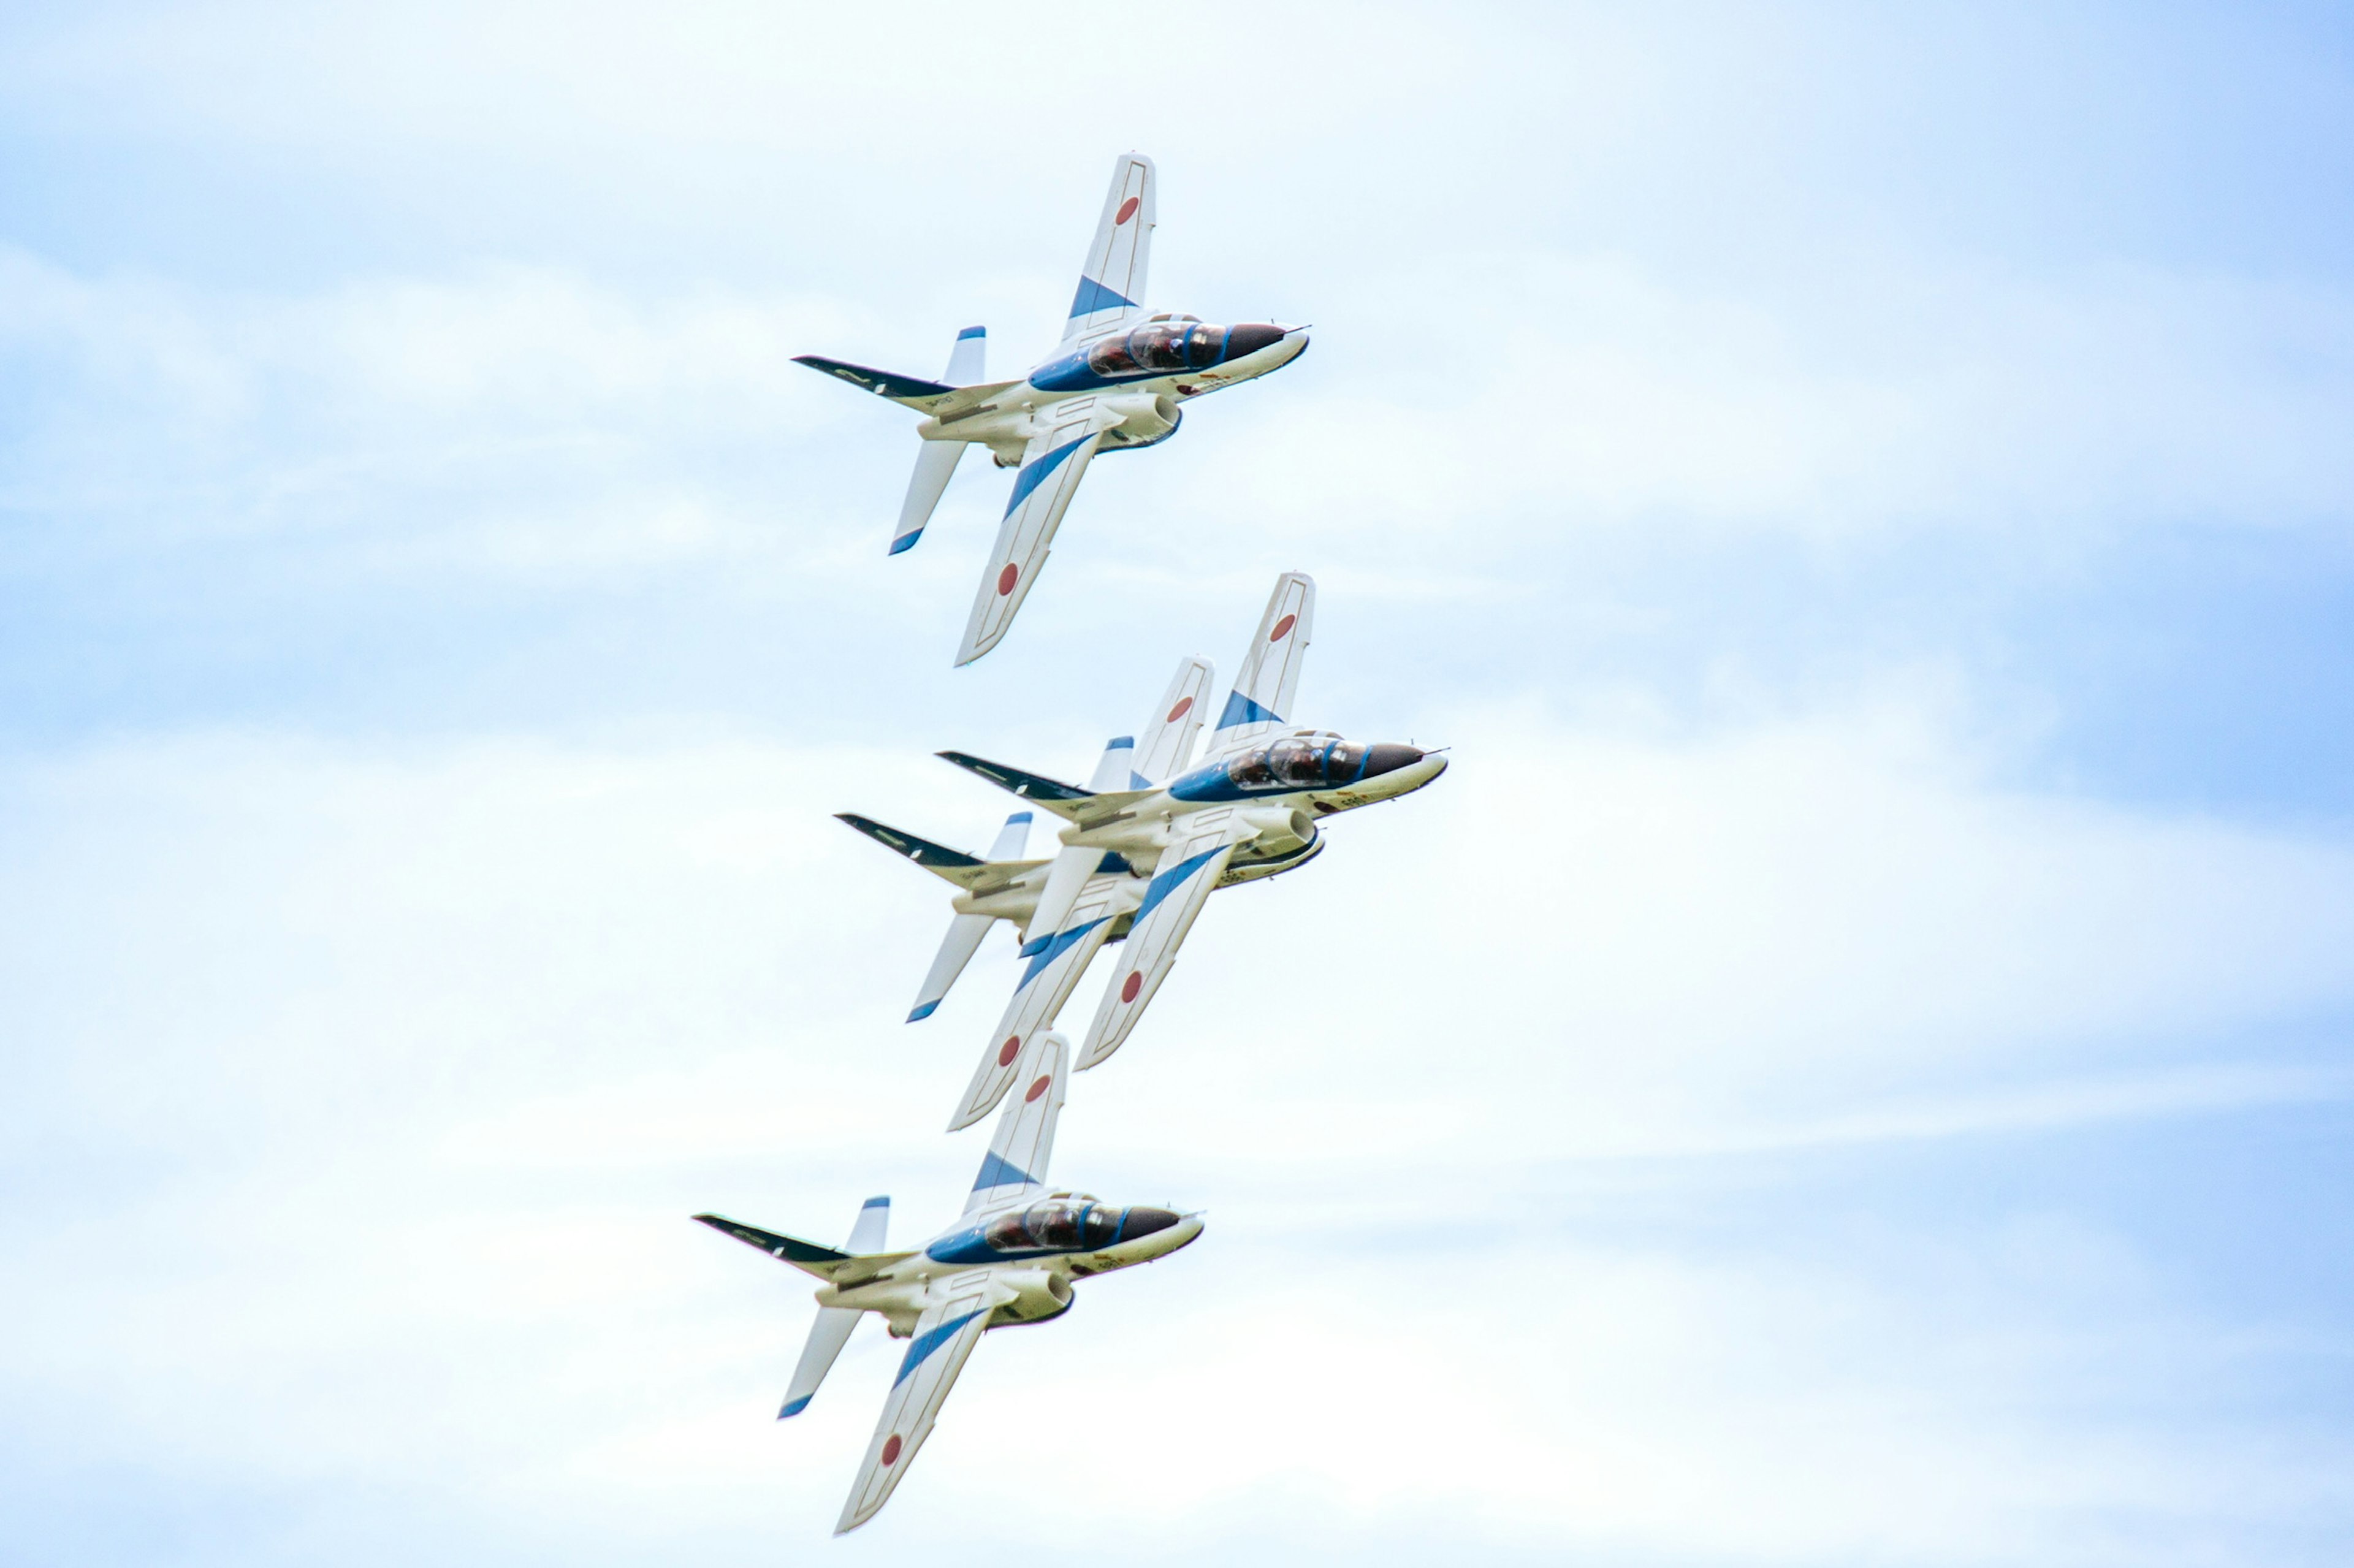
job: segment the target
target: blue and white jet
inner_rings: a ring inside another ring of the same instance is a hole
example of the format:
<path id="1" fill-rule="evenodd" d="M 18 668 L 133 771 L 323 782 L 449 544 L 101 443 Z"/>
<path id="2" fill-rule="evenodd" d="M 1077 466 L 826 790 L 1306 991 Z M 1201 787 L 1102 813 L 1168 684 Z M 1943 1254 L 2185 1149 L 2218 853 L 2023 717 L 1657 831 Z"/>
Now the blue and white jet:
<path id="1" fill-rule="evenodd" d="M 1019 468 L 992 554 L 981 582 L 955 663 L 969 664 L 1002 641 L 1044 562 L 1057 528 L 1094 455 L 1155 445 L 1177 432 L 1185 401 L 1280 368 L 1307 348 L 1307 329 L 1273 323 L 1211 324 L 1191 315 L 1149 313 L 1143 304 L 1155 211 L 1155 169 L 1150 159 L 1132 152 L 1119 158 L 1057 351 L 1019 381 L 985 382 L 985 328 L 974 325 L 959 334 L 942 382 L 927 381 L 811 355 L 796 360 L 917 411 L 923 441 L 888 550 L 898 555 L 917 544 L 968 444 L 985 445 L 1000 468 Z"/>
<path id="2" fill-rule="evenodd" d="M 850 825 L 957 886 L 953 920 L 908 1019 L 914 1022 L 935 1011 L 997 919 L 1013 922 L 1023 938 L 1018 983 L 950 1125 L 951 1131 L 979 1121 L 1005 1095 L 1029 1041 L 1053 1022 L 1097 951 L 1109 940 L 1125 944 L 1078 1057 L 1081 1070 L 1099 1065 L 1123 1044 L 1173 966 L 1178 950 L 1213 890 L 1294 870 L 1321 851 L 1321 819 L 1408 794 L 1434 781 L 1448 766 L 1445 757 L 1401 743 L 1360 744 L 1288 722 L 1313 624 L 1315 588 L 1308 575 L 1289 572 L 1278 580 L 1202 759 L 1191 760 L 1214 677 L 1207 660 L 1183 660 L 1140 737 L 1112 738 L 1086 789 L 951 750 L 938 755 L 1066 820 L 1053 860 L 1019 860 L 1031 817 L 1016 813 L 987 862 L 854 814 L 840 814 Z"/>
<path id="3" fill-rule="evenodd" d="M 886 1502 L 928 1435 L 968 1356 L 988 1329 L 1049 1321 L 1070 1309 L 1075 1280 L 1158 1259 L 1193 1242 L 1204 1229 L 1201 1216 L 1153 1206 L 1106 1204 L 1089 1194 L 1049 1188 L 1046 1179 L 1056 1121 L 1065 1099 L 1070 1048 L 1061 1035 L 1044 1032 L 1021 1061 L 1023 1096 L 1008 1106 L 958 1222 L 917 1251 L 885 1251 L 890 1199 L 869 1198 L 842 1251 L 705 1213 L 694 1217 L 820 1278 L 819 1310 L 778 1418 L 795 1416 L 808 1406 L 864 1313 L 885 1318 L 891 1335 L 909 1341 L 835 1531 L 839 1535 L 867 1522 Z"/>

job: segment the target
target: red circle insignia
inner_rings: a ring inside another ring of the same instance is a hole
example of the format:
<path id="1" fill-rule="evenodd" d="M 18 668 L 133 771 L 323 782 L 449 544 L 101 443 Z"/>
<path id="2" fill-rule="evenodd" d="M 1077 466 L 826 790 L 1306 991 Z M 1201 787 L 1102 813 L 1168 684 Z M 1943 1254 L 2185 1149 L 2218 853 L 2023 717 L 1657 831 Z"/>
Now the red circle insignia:
<path id="1" fill-rule="evenodd" d="M 1140 197 L 1131 196 L 1126 199 L 1116 212 L 1115 222 L 1116 226 L 1125 225 L 1134 217 L 1140 205 Z"/>
<path id="2" fill-rule="evenodd" d="M 1018 1053 L 1021 1038 L 1017 1035 L 1007 1039 L 1002 1044 L 998 1054 L 998 1062 L 1001 1066 L 1010 1065 Z"/>
<path id="3" fill-rule="evenodd" d="M 1166 722 L 1174 722 L 1189 712 L 1193 705 L 1194 699 L 1190 696 L 1183 697 L 1171 709 L 1166 716 Z"/>
<path id="4" fill-rule="evenodd" d="M 1046 1092 L 1051 1084 L 1051 1076 L 1041 1076 L 1031 1085 L 1024 1097 L 1025 1103 L 1034 1102 Z"/>
<path id="5" fill-rule="evenodd" d="M 1286 614 L 1272 629 L 1269 639 L 1270 642 L 1280 641 L 1288 634 L 1295 625 L 1297 616 Z"/>
<path id="6" fill-rule="evenodd" d="M 1120 992 L 1120 999 L 1123 1003 L 1133 1002 L 1140 991 L 1144 980 L 1140 971 L 1131 971 L 1125 980 Z"/>
<path id="7" fill-rule="evenodd" d="M 1001 597 L 1010 595 L 1019 577 L 1018 567 L 1010 563 L 1003 567 L 997 580 L 997 592 Z"/>
<path id="8" fill-rule="evenodd" d="M 882 1451 L 881 1463 L 886 1467 L 895 1464 L 902 1450 L 902 1439 L 898 1435 L 895 1434 L 886 1439 Z"/>

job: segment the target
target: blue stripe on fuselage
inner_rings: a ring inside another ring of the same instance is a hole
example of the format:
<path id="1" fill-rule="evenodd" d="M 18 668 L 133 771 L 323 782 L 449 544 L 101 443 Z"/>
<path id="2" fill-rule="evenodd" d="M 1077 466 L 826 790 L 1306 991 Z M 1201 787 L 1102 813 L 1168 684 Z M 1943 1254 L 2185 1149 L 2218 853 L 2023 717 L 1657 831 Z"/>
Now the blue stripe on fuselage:
<path id="1" fill-rule="evenodd" d="M 1021 469 L 1003 514 L 1010 516 L 1044 481 L 1091 437 L 1092 433 L 1064 446 L 1052 450 Z"/>

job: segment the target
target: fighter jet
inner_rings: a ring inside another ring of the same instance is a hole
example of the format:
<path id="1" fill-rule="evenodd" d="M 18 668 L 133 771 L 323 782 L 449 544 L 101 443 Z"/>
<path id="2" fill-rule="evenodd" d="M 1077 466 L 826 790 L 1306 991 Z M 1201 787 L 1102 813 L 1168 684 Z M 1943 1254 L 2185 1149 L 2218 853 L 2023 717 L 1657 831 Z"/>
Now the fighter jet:
<path id="1" fill-rule="evenodd" d="M 1177 432 L 1185 401 L 1280 368 L 1306 350 L 1307 329 L 1269 323 L 1215 326 L 1189 314 L 1149 313 L 1143 304 L 1155 211 L 1155 167 L 1150 159 L 1134 152 L 1119 157 L 1056 353 L 1017 381 L 985 381 L 985 328 L 972 325 L 960 333 L 941 382 L 928 381 L 816 355 L 796 356 L 800 362 L 918 412 L 923 441 L 888 551 L 899 555 L 917 543 L 967 445 L 987 446 L 1000 468 L 1018 468 L 993 551 L 980 584 L 956 663 L 968 664 L 998 645 L 1029 592 L 1087 466 L 1096 454 L 1155 445 Z"/>
<path id="2" fill-rule="evenodd" d="M 1293 727 L 1288 721 L 1312 627 L 1315 585 L 1304 573 L 1279 577 L 1202 759 L 1189 765 L 1214 676 L 1208 661 L 1184 660 L 1139 738 L 1114 737 L 1085 789 L 952 750 L 938 755 L 1066 820 L 1052 861 L 1020 859 L 1030 814 L 1016 813 L 987 862 L 851 813 L 841 820 L 958 886 L 954 920 L 918 995 L 910 1022 L 933 1012 L 997 919 L 1018 927 L 1025 966 L 949 1128 L 971 1126 L 1002 1098 L 1028 1041 L 1053 1022 L 1100 947 L 1120 938 L 1122 953 L 1078 1056 L 1081 1070 L 1099 1065 L 1122 1044 L 1161 985 L 1213 890 L 1295 869 L 1321 851 L 1321 819 L 1408 794 L 1439 777 L 1447 759 L 1408 744 L 1352 744 L 1333 732 Z"/>
<path id="3" fill-rule="evenodd" d="M 917 1251 L 884 1251 L 889 1198 L 867 1199 L 844 1250 L 838 1250 L 705 1213 L 695 1218 L 820 1278 L 817 1316 L 778 1418 L 792 1417 L 807 1408 L 863 1314 L 873 1311 L 885 1319 L 891 1335 L 909 1341 L 834 1533 L 855 1530 L 880 1510 L 912 1464 L 970 1351 L 988 1329 L 1054 1319 L 1071 1308 L 1074 1280 L 1156 1260 L 1193 1242 L 1204 1229 L 1201 1215 L 1150 1206 L 1107 1205 L 1090 1194 L 1047 1188 L 1046 1177 L 1055 1126 L 1065 1097 L 1069 1046 L 1058 1033 L 1041 1033 L 1019 1065 L 1028 1088 L 1008 1106 L 958 1222 Z"/>

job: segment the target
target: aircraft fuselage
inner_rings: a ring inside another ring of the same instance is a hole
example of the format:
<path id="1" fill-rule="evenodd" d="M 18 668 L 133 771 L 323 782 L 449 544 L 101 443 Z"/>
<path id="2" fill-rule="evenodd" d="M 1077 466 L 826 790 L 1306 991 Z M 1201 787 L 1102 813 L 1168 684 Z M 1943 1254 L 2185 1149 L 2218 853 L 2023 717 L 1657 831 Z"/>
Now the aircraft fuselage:
<path id="1" fill-rule="evenodd" d="M 1155 319 L 1132 329 L 1108 334 L 1044 363 L 1017 382 L 977 407 L 923 419 L 917 429 L 925 440 L 979 443 L 989 447 L 1000 467 L 1018 467 L 1025 445 L 1036 433 L 1073 416 L 1073 404 L 1083 398 L 1104 398 L 1104 412 L 1118 418 L 1103 432 L 1101 450 L 1107 452 L 1154 445 L 1174 434 L 1182 419 L 1182 402 L 1267 374 L 1297 358 L 1308 345 L 1307 331 L 1268 323 L 1245 323 L 1224 328 L 1177 316 Z"/>
<path id="2" fill-rule="evenodd" d="M 989 1327 L 1043 1321 L 1068 1309 L 1071 1281 L 1153 1261 L 1190 1244 L 1203 1232 L 1203 1218 L 1154 1207 L 1105 1205 L 1087 1194 L 1058 1192 L 1041 1197 L 1033 1194 L 967 1215 L 919 1251 L 887 1258 L 874 1273 L 845 1273 L 815 1292 L 818 1305 L 875 1311 L 887 1319 L 893 1336 L 906 1338 L 942 1282 L 987 1272 L 1012 1288 L 1013 1297 L 995 1308 Z"/>

